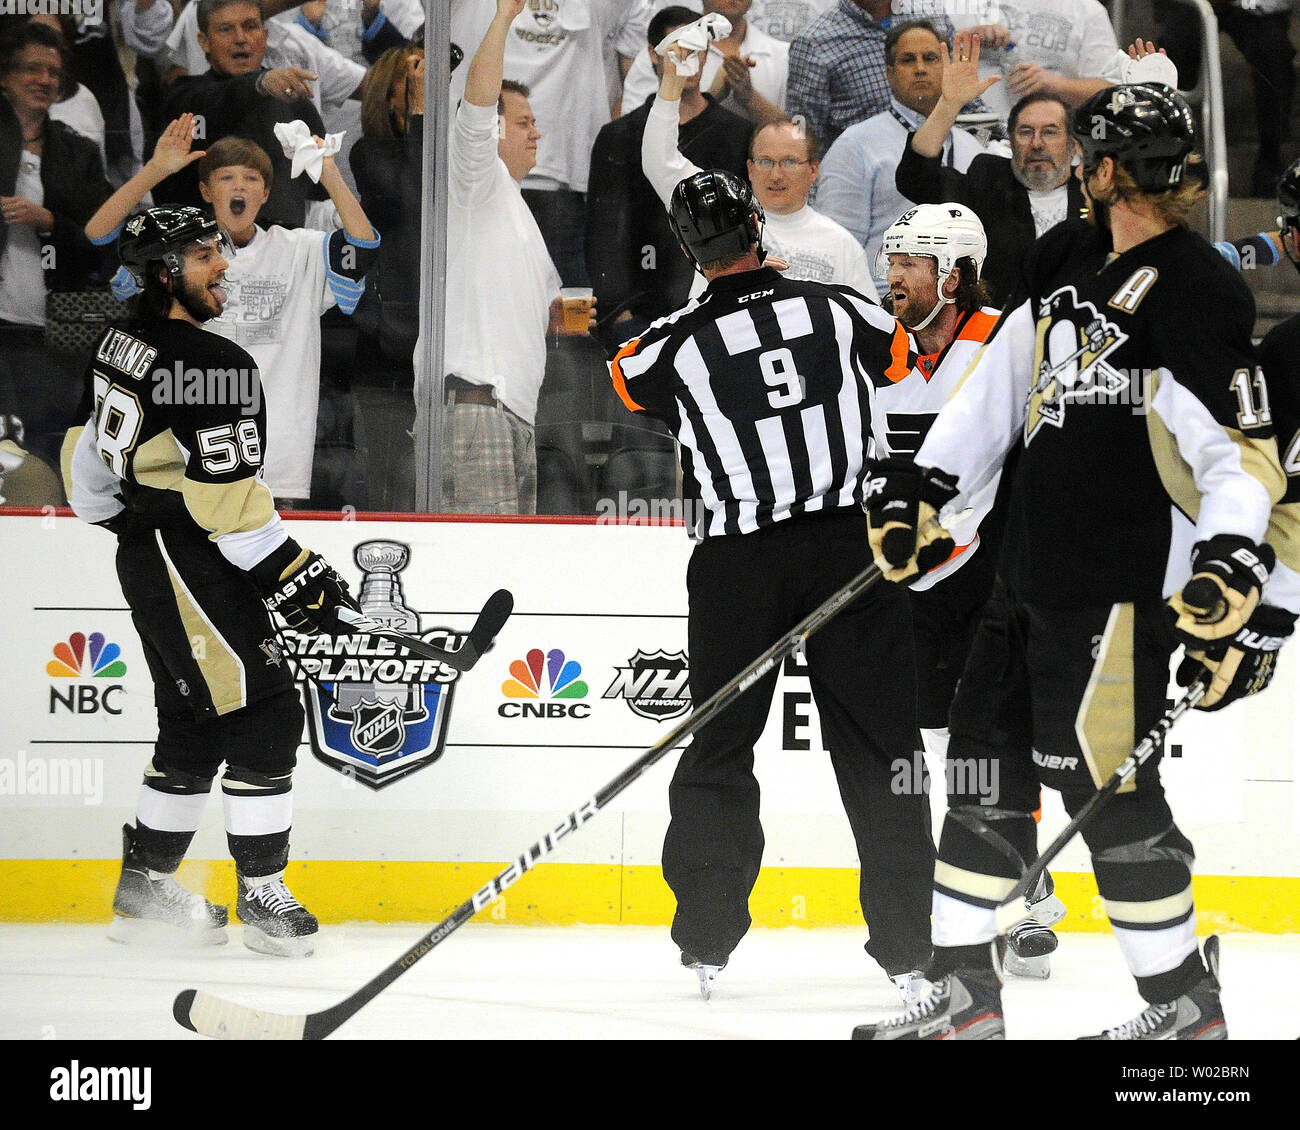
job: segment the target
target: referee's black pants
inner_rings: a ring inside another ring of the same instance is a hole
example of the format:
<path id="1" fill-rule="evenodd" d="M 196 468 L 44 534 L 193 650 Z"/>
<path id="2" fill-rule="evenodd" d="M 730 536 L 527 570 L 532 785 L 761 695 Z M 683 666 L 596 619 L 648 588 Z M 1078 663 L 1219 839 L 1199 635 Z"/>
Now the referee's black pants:
<path id="1" fill-rule="evenodd" d="M 890 787 L 898 761 L 908 764 L 918 746 L 915 673 L 907 599 L 902 591 L 880 581 L 808 640 L 806 659 L 826 743 L 859 856 L 861 906 L 871 937 L 865 949 L 890 974 L 922 967 L 929 955 L 930 894 L 934 860 L 927 796 L 918 791 L 896 792 Z M 678 901 L 671 935 L 686 956 L 721 965 L 751 926 L 747 900 L 758 877 L 764 845 L 753 749 L 765 726 L 777 676 L 774 670 L 706 725 L 681 755 L 670 788 L 671 819 L 663 849 L 663 872 Z M 690 686 L 694 703 L 702 703 L 870 563 L 865 521 L 857 508 L 793 518 L 750 534 L 707 539 L 695 548 L 688 569 Z"/>

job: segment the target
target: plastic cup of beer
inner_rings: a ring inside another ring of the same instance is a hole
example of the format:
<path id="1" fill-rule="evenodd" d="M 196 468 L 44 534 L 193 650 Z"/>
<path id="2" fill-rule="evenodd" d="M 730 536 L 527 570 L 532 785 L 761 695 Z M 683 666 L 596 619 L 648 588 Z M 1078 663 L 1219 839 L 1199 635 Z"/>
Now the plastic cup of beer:
<path id="1" fill-rule="evenodd" d="M 566 287 L 561 289 L 564 329 L 567 334 L 587 334 L 590 329 L 590 315 L 595 290 L 591 287 Z"/>

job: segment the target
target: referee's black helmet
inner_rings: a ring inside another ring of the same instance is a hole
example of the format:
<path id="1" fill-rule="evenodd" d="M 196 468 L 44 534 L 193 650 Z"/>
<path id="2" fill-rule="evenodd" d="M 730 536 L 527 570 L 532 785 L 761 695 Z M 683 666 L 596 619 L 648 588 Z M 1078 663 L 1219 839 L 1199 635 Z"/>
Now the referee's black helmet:
<path id="1" fill-rule="evenodd" d="M 761 243 L 761 225 L 765 220 L 764 212 L 746 181 L 726 170 L 710 170 L 697 173 L 681 181 L 674 190 L 669 211 L 672 229 L 697 264 L 711 263 L 730 255 L 747 252 L 752 244 L 759 244 L 759 261 L 763 258 Z"/>
<path id="2" fill-rule="evenodd" d="M 216 238 L 220 241 L 223 257 L 229 258 L 233 251 L 226 236 L 214 219 L 196 207 L 164 207 L 160 206 L 138 213 L 127 220 L 118 239 L 118 256 L 140 285 L 144 286 L 148 262 L 162 261 L 173 276 L 181 273 L 185 249 L 195 244 Z"/>
<path id="3" fill-rule="evenodd" d="M 1144 192 L 1157 193 L 1180 186 L 1195 144 L 1194 120 L 1188 104 L 1176 90 L 1161 83 L 1120 85 L 1107 88 L 1090 97 L 1075 113 L 1072 131 L 1081 148 L 1085 173 L 1095 168 L 1103 157 L 1110 156 L 1129 173 Z"/>

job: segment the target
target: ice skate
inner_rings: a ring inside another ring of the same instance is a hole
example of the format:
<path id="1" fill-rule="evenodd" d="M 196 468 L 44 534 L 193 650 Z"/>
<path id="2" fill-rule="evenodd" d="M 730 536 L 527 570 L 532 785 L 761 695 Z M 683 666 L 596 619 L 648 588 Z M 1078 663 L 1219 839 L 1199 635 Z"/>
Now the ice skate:
<path id="1" fill-rule="evenodd" d="M 1085 1040 L 1221 1040 L 1229 1038 L 1219 997 L 1220 983 L 1218 978 L 1219 942 L 1217 936 L 1210 936 L 1204 944 L 1204 957 L 1208 972 L 1189 991 L 1170 1002 L 1150 1005 L 1135 1018 L 1117 1027 L 1108 1029 L 1096 1035 L 1080 1037 Z"/>
<path id="2" fill-rule="evenodd" d="M 681 959 L 682 965 L 694 971 L 699 979 L 699 991 L 703 1000 L 710 1001 L 716 977 L 727 966 L 727 959 L 723 958 L 719 963 L 713 963 L 700 959 L 692 955 L 683 953 Z"/>
<path id="3" fill-rule="evenodd" d="M 897 1017 L 880 1023 L 859 1025 L 853 1029 L 852 1040 L 962 1040 L 1005 1039 L 1005 1032 L 998 975 L 992 969 L 956 971 L 933 982 L 928 993 Z"/>
<path id="4" fill-rule="evenodd" d="M 253 882 L 242 875 L 238 876 L 239 890 L 235 913 L 244 926 L 243 940 L 246 947 L 257 952 L 278 956 L 308 956 L 312 954 L 319 927 L 317 919 L 299 903 L 289 891 L 281 874 Z"/>
<path id="5" fill-rule="evenodd" d="M 1003 970 L 1006 975 L 1030 979 L 1049 979 L 1051 970 L 1050 956 L 1058 947 L 1058 938 L 1050 927 L 1065 916 L 1066 906 L 1055 894 L 1050 876 L 1045 871 L 1036 893 L 1038 897 L 1029 907 L 1030 918 L 1014 927 L 1008 934 L 1003 952 Z"/>
<path id="6" fill-rule="evenodd" d="M 121 943 L 150 941 L 189 945 L 217 945 L 226 943 L 227 908 L 208 902 L 205 898 L 182 887 L 172 875 L 151 871 L 144 862 L 135 837 L 135 829 L 129 825 L 123 827 L 123 863 L 113 902 L 114 917 L 108 931 L 109 939 Z"/>

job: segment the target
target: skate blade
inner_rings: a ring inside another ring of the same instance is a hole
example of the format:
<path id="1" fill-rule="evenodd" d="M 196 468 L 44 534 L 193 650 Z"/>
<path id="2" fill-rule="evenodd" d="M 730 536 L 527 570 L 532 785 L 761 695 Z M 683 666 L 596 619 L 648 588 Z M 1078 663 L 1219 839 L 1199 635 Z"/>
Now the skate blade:
<path id="1" fill-rule="evenodd" d="M 243 945 L 252 951 L 273 956 L 290 957 L 309 957 L 315 952 L 316 934 L 283 938 L 269 935 L 255 927 L 244 924 L 242 932 Z"/>
<path id="2" fill-rule="evenodd" d="M 722 967 L 706 965 L 697 965 L 692 967 L 699 977 L 699 989 L 701 997 L 706 1002 L 710 1001 L 714 989 L 716 977 Z"/>
<path id="3" fill-rule="evenodd" d="M 153 919 L 131 918 L 116 914 L 107 931 L 108 939 L 119 944 L 140 945 L 166 947 L 203 948 L 226 944 L 228 937 L 225 927 L 205 926 L 179 926 Z"/>
<path id="4" fill-rule="evenodd" d="M 1050 927 L 1065 917 L 1067 912 L 1067 907 L 1056 895 L 1052 894 L 1041 900 L 1032 904 L 1029 908 L 1031 919 L 1040 925 Z"/>
<path id="5" fill-rule="evenodd" d="M 1017 954 L 1009 947 L 1004 958 L 1004 971 L 1006 975 L 1029 979 L 1037 979 L 1046 980 L 1050 978 L 1050 956 L 1046 955 L 1026 957 Z"/>

